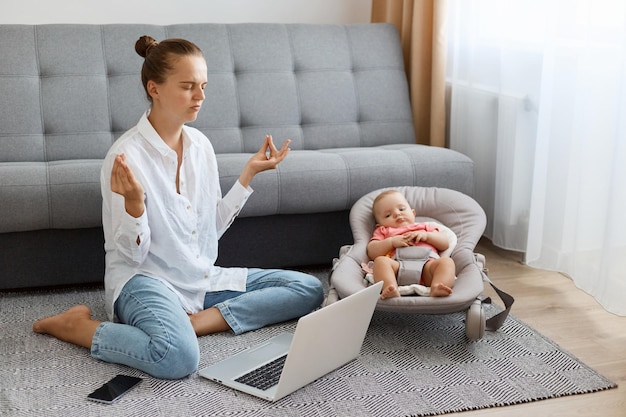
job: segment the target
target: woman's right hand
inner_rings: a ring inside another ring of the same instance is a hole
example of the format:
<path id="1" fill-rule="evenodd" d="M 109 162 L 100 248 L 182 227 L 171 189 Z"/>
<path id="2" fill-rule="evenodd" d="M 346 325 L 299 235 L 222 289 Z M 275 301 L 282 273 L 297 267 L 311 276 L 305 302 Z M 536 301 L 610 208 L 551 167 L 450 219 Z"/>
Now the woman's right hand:
<path id="1" fill-rule="evenodd" d="M 143 213 L 145 209 L 144 202 L 144 191 L 142 186 L 135 177 L 132 171 L 126 162 L 126 158 L 125 154 L 116 155 L 111 173 L 111 191 L 123 196 L 125 201 L 125 208 L 128 214 L 136 218 L 140 217 Z"/>

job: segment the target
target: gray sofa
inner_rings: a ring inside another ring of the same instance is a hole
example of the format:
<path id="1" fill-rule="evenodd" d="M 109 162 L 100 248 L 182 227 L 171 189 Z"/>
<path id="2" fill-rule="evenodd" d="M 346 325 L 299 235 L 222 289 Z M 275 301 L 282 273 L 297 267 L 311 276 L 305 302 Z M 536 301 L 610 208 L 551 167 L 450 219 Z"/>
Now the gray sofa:
<path id="1" fill-rule="evenodd" d="M 228 266 L 293 267 L 331 263 L 341 246 L 352 241 L 348 220 L 349 207 L 365 193 L 385 186 L 412 185 L 450 188 L 471 195 L 474 187 L 473 161 L 452 150 L 416 144 L 399 39 L 395 27 L 385 24 L 338 25 L 266 24 L 195 24 L 164 26 L 129 24 L 125 25 L 0 25 L 0 289 L 82 284 L 102 282 L 104 261 L 99 178 L 102 159 L 114 140 L 137 122 L 148 106 L 140 81 L 141 58 L 134 52 L 134 41 L 146 33 L 159 40 L 175 36 L 192 40 L 203 49 L 209 66 L 205 105 L 194 125 L 207 135 L 217 152 L 222 190 L 228 191 L 252 152 L 257 151 L 265 134 L 271 133 L 278 144 L 291 137 L 292 152 L 276 171 L 260 173 L 251 183 L 255 191 L 238 218 L 221 240 L 218 264 Z"/>

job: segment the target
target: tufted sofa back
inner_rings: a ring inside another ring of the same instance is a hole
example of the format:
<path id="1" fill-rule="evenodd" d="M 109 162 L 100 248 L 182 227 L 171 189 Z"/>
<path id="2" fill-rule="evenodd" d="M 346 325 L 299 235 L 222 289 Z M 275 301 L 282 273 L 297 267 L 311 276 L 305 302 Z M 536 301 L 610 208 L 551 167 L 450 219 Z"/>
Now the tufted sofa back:
<path id="1" fill-rule="evenodd" d="M 99 169 L 102 159 L 115 139 L 135 124 L 149 105 L 140 82 L 141 57 L 134 52 L 134 43 L 142 35 L 150 35 L 159 40 L 176 37 L 188 39 L 198 44 L 205 54 L 208 67 L 208 84 L 203 109 L 194 125 L 208 136 L 218 154 L 237 154 L 257 151 L 262 136 L 271 132 L 278 142 L 290 137 L 292 150 L 311 150 L 358 147 L 415 142 L 402 57 L 395 28 L 386 24 L 363 25 L 195 24 L 164 26 L 127 24 L 123 25 L 0 25 L 0 205 L 0 232 L 60 228 L 94 227 L 100 225 Z"/>
<path id="2" fill-rule="evenodd" d="M 406 98 L 406 80 L 400 48 L 388 48 L 394 42 L 384 39 L 398 37 L 391 25 L 359 25 L 337 26 L 256 24 L 192 24 L 168 26 L 131 25 L 80 25 L 0 26 L 0 92 L 2 99 L 0 118 L 0 162 L 48 162 L 61 160 L 102 158 L 113 141 L 136 123 L 148 104 L 140 82 L 141 57 L 134 52 L 134 43 L 139 36 L 148 34 L 159 40 L 178 36 L 194 41 L 204 52 L 208 66 L 208 83 L 204 108 L 194 125 L 210 138 L 217 153 L 256 152 L 260 138 L 271 130 L 276 136 L 292 138 L 292 149 L 317 149 L 385 145 L 393 137 L 393 143 L 414 143 L 412 120 L 406 101 L 398 101 L 398 97 Z"/>

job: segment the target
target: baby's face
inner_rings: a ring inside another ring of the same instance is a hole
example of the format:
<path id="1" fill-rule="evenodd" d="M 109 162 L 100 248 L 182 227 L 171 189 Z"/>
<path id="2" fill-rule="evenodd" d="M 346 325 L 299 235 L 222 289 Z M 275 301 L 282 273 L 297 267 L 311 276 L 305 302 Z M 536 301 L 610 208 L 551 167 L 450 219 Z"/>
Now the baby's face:
<path id="1" fill-rule="evenodd" d="M 374 208 L 374 213 L 375 219 L 378 225 L 388 227 L 400 227 L 406 225 L 415 223 L 415 218 L 416 214 L 402 194 L 398 193 L 394 193 L 383 196 L 377 203 Z"/>

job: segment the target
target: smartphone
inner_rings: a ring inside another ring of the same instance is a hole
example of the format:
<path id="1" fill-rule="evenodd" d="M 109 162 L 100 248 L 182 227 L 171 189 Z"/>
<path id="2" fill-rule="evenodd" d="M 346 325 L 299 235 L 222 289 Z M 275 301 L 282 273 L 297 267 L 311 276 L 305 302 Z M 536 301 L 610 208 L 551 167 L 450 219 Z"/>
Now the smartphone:
<path id="1" fill-rule="evenodd" d="M 118 375 L 88 395 L 89 400 L 110 404 L 115 403 L 119 398 L 142 380 L 141 378 L 124 375 Z"/>

